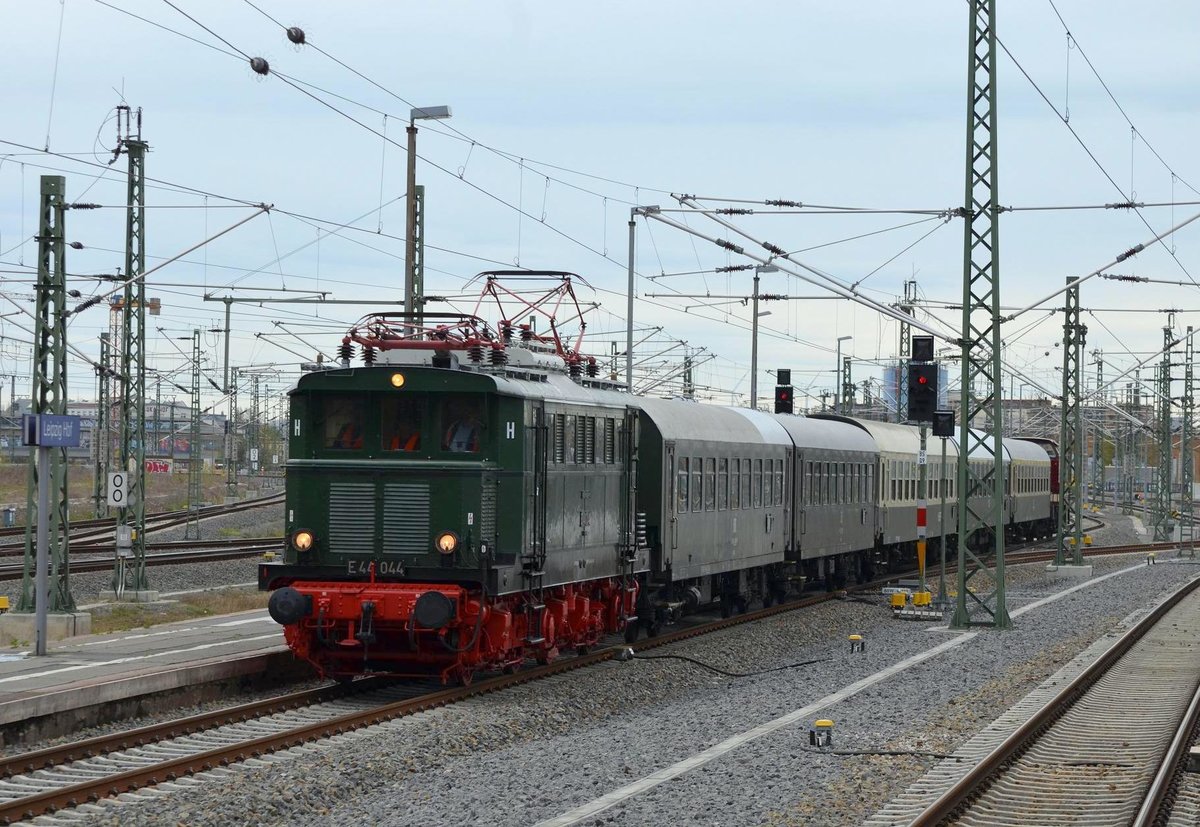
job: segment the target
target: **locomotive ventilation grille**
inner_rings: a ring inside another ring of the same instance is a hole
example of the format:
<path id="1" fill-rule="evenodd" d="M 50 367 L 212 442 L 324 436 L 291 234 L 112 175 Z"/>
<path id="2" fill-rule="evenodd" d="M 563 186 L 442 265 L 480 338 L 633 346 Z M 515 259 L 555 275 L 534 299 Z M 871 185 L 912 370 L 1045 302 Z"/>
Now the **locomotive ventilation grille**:
<path id="1" fill-rule="evenodd" d="M 428 483 L 384 483 L 383 488 L 383 502 L 382 549 L 385 554 L 421 554 L 429 551 L 431 547 L 430 518 L 430 496 Z"/>
<path id="2" fill-rule="evenodd" d="M 375 485 L 370 483 L 331 483 L 329 494 L 329 516 L 330 550 L 336 554 L 373 554 L 375 530 Z"/>

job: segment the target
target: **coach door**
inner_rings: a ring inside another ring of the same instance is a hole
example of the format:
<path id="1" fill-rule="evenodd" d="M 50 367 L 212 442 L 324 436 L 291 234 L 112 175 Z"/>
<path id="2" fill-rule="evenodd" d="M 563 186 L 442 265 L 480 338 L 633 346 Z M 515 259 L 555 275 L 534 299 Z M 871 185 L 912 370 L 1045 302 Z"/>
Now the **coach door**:
<path id="1" fill-rule="evenodd" d="M 677 498 L 678 473 L 675 442 L 665 442 L 666 459 L 666 471 L 669 482 L 665 487 L 667 494 L 664 513 L 668 515 L 668 532 L 669 536 L 667 545 L 671 551 L 678 549 L 678 518 L 676 506 Z M 674 554 L 667 554 L 664 563 L 670 563 Z"/>

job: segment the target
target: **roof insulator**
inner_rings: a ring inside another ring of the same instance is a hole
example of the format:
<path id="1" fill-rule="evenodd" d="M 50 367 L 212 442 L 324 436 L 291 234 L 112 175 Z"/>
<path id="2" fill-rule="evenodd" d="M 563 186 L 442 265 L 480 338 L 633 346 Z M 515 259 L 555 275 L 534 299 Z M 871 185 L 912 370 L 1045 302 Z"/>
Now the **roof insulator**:
<path id="1" fill-rule="evenodd" d="M 744 249 L 741 247 L 728 241 L 721 239 L 716 239 L 715 244 L 720 247 L 731 251 L 740 254 L 744 253 Z"/>
<path id="2" fill-rule="evenodd" d="M 1139 253 L 1144 250 L 1144 244 L 1139 244 L 1132 248 L 1131 248 L 1118 256 L 1117 259 L 1118 262 L 1123 261 L 1130 257 Z"/>
<path id="3" fill-rule="evenodd" d="M 776 256 L 786 258 L 788 255 L 786 251 L 779 247 L 769 242 L 763 242 L 762 245 L 764 249 Z"/>

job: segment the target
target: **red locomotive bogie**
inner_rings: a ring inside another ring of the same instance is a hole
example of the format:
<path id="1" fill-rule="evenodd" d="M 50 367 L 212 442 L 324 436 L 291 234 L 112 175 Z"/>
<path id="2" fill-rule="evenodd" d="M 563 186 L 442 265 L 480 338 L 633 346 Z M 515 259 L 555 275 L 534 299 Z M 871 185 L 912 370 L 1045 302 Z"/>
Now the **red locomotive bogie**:
<path id="1" fill-rule="evenodd" d="M 443 680 L 469 681 L 476 670 L 517 669 L 527 656 L 544 663 L 556 657 L 559 650 L 592 646 L 605 634 L 622 632 L 636 605 L 638 585 L 612 578 L 545 588 L 540 609 L 531 593 L 520 593 L 481 600 L 480 592 L 449 584 L 370 582 L 291 582 L 289 598 L 304 607 L 297 621 L 283 625 L 287 642 L 296 654 L 313 663 L 325 675 L 342 677 L 377 671 L 400 676 L 438 676 Z"/>

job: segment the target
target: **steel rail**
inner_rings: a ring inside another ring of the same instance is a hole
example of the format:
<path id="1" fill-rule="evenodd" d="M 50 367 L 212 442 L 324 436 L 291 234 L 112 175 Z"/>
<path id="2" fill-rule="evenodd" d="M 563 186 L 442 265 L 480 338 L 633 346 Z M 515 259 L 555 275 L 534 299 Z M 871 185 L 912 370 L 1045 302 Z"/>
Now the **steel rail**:
<path id="1" fill-rule="evenodd" d="M 1200 723 L 1200 685 L 1196 691 L 1147 792 L 1142 805 L 1130 827 L 1148 827 L 1165 823 L 1165 818 L 1169 813 L 1177 784 L 1196 734 L 1197 727 Z"/>
<path id="2" fill-rule="evenodd" d="M 1094 685 L 1175 606 L 1200 586 L 1200 578 L 1186 584 L 1129 629 L 1103 654 L 1066 685 L 1032 716 L 1015 730 L 950 788 L 941 795 L 911 822 L 912 827 L 931 827 L 949 822 L 979 794 L 1007 764 L 1022 753 L 1052 724 L 1057 720 Z"/>
<path id="3" fill-rule="evenodd" d="M 845 592 L 874 590 L 905 575 L 895 574 L 842 591 L 825 593 L 739 615 L 665 633 L 630 644 L 619 644 L 508 675 L 499 675 L 468 686 L 446 688 L 425 695 L 343 715 L 126 772 L 0 803 L 0 824 L 7 824 L 104 798 L 274 752 L 420 712 L 610 660 L 623 649 L 648 650 L 840 598 Z M 147 743 L 157 742 L 176 735 L 170 722 L 17 756 L 0 764 L 0 778 L 6 777 L 10 767 L 17 773 L 34 771 L 85 757 L 87 753 L 104 754 L 128 747 L 127 741 Z M 272 709 L 268 700 L 174 722 L 176 726 L 189 726 L 189 734 L 228 723 L 221 716 L 239 716 L 238 721 L 273 713 L 248 711 L 258 703 L 266 710 Z M 1035 562 L 1053 558 L 1053 552 L 1035 552 L 1021 562 Z M 1133 546 L 1112 553 L 1129 553 L 1143 547 Z M 300 699 L 308 693 L 296 693 L 283 699 Z M 55 759 L 55 754 L 68 757 Z"/>

